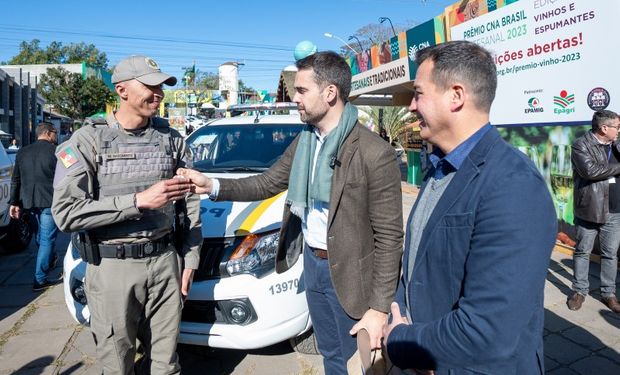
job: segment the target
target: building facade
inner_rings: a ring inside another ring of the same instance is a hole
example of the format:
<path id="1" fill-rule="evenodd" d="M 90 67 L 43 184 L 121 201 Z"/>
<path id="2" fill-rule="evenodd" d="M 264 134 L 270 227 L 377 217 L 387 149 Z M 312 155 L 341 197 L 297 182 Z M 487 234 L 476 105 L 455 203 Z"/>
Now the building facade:
<path id="1" fill-rule="evenodd" d="M 37 78 L 21 69 L 6 69 L 0 68 L 0 131 L 0 140 L 6 147 L 12 138 L 15 138 L 20 146 L 30 144 L 35 138 L 34 130 L 40 121 L 43 121 L 43 108 L 45 101 L 37 91 Z"/>

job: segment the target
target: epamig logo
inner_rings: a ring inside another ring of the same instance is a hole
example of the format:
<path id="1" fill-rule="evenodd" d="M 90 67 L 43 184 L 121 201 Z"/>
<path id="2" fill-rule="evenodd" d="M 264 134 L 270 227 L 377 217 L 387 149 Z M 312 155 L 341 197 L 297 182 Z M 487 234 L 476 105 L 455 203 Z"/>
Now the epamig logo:
<path id="1" fill-rule="evenodd" d="M 532 113 L 540 113 L 544 112 L 544 108 L 541 106 L 540 101 L 537 97 L 531 97 L 528 101 L 528 108 L 525 108 L 524 112 L 527 114 Z"/>

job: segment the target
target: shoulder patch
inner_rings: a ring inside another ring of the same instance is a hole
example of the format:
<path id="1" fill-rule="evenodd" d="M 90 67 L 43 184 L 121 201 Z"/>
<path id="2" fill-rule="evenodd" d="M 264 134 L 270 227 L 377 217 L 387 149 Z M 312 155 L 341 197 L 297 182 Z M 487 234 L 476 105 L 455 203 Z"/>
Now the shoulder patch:
<path id="1" fill-rule="evenodd" d="M 57 158 L 61 161 L 65 168 L 69 168 L 73 165 L 78 162 L 78 159 L 71 145 L 68 145 L 61 150 L 57 153 Z"/>

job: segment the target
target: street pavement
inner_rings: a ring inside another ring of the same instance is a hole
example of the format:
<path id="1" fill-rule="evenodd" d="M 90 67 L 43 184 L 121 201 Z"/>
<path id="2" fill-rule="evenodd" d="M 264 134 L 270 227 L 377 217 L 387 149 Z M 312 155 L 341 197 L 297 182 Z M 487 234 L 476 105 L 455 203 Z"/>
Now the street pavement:
<path id="1" fill-rule="evenodd" d="M 11 374 L 100 374 L 101 370 L 95 358 L 93 341 L 88 328 L 75 323 L 65 307 L 62 285 L 58 285 L 44 292 L 31 292 L 36 249 L 33 241 L 25 253 L 9 256 L 0 256 L 0 375 Z M 597 289 L 599 285 L 599 264 L 592 261 L 590 273 L 591 292 L 580 311 L 569 311 L 565 304 L 570 288 L 572 260 L 569 252 L 558 247 L 552 254 L 545 289 L 545 361 L 548 374 L 620 375 L 620 316 L 611 312 L 602 303 Z M 294 352 L 286 342 L 263 349 L 250 351 L 224 350 L 185 345 L 178 346 L 184 374 L 323 374 L 321 356 L 304 355 Z M 403 197 L 404 219 L 408 214 L 417 194 L 417 188 L 403 182 Z M 69 241 L 68 235 L 62 233 L 58 240 L 57 247 L 62 256 Z M 53 272 L 61 274 L 61 266 Z"/>

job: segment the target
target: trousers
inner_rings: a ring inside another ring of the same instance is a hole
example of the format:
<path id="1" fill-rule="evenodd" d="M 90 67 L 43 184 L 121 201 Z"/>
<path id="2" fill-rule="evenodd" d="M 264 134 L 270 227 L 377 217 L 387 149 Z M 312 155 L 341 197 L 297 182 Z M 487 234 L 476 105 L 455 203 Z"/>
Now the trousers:
<path id="1" fill-rule="evenodd" d="M 140 374 L 143 367 L 148 374 L 180 374 L 180 368 L 176 348 L 178 339 L 182 305 L 180 289 L 180 267 L 178 255 L 171 246 L 170 251 L 156 256 L 139 259 L 125 259 L 103 258 L 98 266 L 87 264 L 85 288 L 91 315 L 91 330 L 95 340 L 97 357 L 103 368 L 103 373 L 129 375 L 134 373 L 137 340 L 143 345 L 145 355 L 140 367 L 135 369 Z"/>
<path id="2" fill-rule="evenodd" d="M 28 210 L 33 215 L 36 220 L 37 224 L 35 239 L 38 248 L 36 261 L 34 278 L 37 283 L 41 284 L 45 283 L 52 264 L 57 256 L 55 249 L 55 244 L 58 232 L 58 228 L 55 223 L 51 212 L 51 208 L 33 208 Z"/>
<path id="3" fill-rule="evenodd" d="M 589 294 L 589 284 L 588 275 L 589 271 L 590 255 L 593 249 L 596 236 L 599 236 L 601 259 L 601 272 L 600 276 L 601 284 L 601 296 L 606 297 L 615 296 L 616 290 L 616 279 L 618 263 L 617 256 L 618 247 L 620 246 L 620 213 L 610 213 L 607 222 L 603 224 L 593 223 L 576 218 L 575 222 L 577 230 L 577 243 L 573 258 L 574 260 L 574 267 L 573 290 L 583 295 Z"/>
<path id="4" fill-rule="evenodd" d="M 348 333 L 357 321 L 349 316 L 344 310 L 338 300 L 330 275 L 328 260 L 316 257 L 306 244 L 304 248 L 304 281 L 309 311 L 319 351 L 323 357 L 324 370 L 326 375 L 341 374 L 347 374 L 347 362 L 357 350 L 357 343 L 355 338 Z"/>

